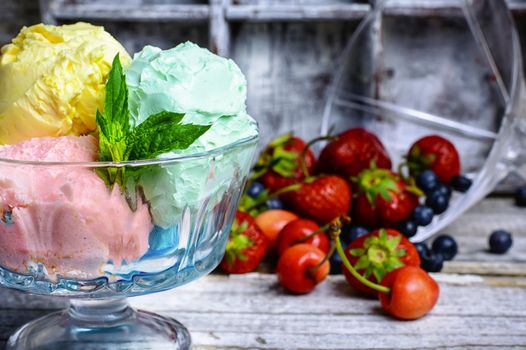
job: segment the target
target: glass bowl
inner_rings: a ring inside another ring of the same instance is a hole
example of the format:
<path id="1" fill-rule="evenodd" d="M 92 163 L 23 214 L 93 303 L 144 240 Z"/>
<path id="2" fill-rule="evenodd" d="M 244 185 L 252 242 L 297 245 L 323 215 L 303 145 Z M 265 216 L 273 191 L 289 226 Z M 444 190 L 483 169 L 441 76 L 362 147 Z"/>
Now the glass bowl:
<path id="1" fill-rule="evenodd" d="M 67 310 L 54 313 L 26 324 L 9 339 L 7 349 L 189 349 L 190 335 L 184 326 L 172 319 L 143 311 L 136 311 L 127 306 L 126 297 L 158 292 L 177 287 L 207 274 L 217 266 L 222 258 L 236 209 L 253 160 L 258 135 L 207 152 L 174 158 L 116 163 L 54 163 L 0 159 L 0 203 L 2 211 L 0 227 L 0 282 L 2 286 L 36 294 L 70 297 L 70 306 Z M 98 173 L 102 173 L 128 174 L 124 192 L 115 186 L 111 192 Z M 152 224 L 152 217 L 158 221 L 162 226 Z"/>
<path id="2" fill-rule="evenodd" d="M 325 135 L 332 130 L 343 130 L 353 127 L 366 127 L 378 135 L 383 141 L 395 164 L 400 162 L 412 143 L 424 135 L 439 134 L 451 140 L 459 150 L 462 162 L 462 172 L 474 181 L 467 194 L 454 194 L 448 211 L 437 216 L 429 226 L 419 228 L 412 241 L 423 241 L 438 232 L 494 189 L 497 184 L 513 171 L 526 176 L 525 157 L 526 103 L 520 42 L 511 15 L 504 0 L 451 0 L 414 6 L 395 0 L 379 0 L 372 11 L 362 22 L 348 42 L 330 87 L 322 121 L 321 134 Z"/>

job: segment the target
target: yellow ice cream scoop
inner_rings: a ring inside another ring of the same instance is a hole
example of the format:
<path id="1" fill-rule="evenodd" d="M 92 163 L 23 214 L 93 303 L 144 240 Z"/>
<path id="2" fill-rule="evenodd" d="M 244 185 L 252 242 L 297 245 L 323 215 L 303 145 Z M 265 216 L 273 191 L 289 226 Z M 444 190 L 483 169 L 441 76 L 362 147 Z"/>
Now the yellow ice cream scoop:
<path id="1" fill-rule="evenodd" d="M 24 27 L 11 43 L 2 47 L 0 59 L 0 144 L 11 144 L 35 137 L 77 135 L 86 134 L 96 129 L 95 118 L 97 108 L 102 110 L 105 90 L 105 84 L 114 56 L 119 53 L 122 64 L 127 66 L 131 60 L 123 46 L 101 27 L 95 26 L 85 23 L 79 23 L 71 25 L 55 26 L 39 24 L 29 27 Z"/>

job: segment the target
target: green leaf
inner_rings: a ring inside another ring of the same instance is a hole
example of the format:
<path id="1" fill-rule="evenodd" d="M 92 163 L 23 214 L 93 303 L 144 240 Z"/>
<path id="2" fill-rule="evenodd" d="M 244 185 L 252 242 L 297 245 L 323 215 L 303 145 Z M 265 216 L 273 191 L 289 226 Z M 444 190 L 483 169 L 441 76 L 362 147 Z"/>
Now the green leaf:
<path id="1" fill-rule="evenodd" d="M 133 131 L 135 133 L 141 133 L 148 129 L 155 127 L 161 124 L 166 124 L 168 125 L 177 124 L 181 122 L 185 114 L 163 111 L 162 112 L 152 115 L 136 127 Z"/>
<path id="2" fill-rule="evenodd" d="M 397 249 L 395 254 L 397 257 L 401 257 L 405 256 L 406 252 L 406 250 L 404 249 Z"/>
<path id="3" fill-rule="evenodd" d="M 292 133 L 287 133 L 277 137 L 272 140 L 271 141 L 268 146 L 271 147 L 276 147 L 282 145 L 286 143 L 291 139 L 292 135 Z"/>
<path id="4" fill-rule="evenodd" d="M 401 240 L 402 236 L 390 236 L 389 240 L 388 238 L 385 244 L 389 251 L 395 251 Z"/>
<path id="5" fill-rule="evenodd" d="M 386 271 L 384 267 L 382 266 L 378 266 L 380 267 L 375 267 L 373 270 L 373 274 L 377 281 L 379 282 L 383 279 L 386 274 Z"/>
<path id="6" fill-rule="evenodd" d="M 380 229 L 379 233 L 379 237 L 380 241 L 381 242 L 383 243 L 387 241 L 388 237 L 387 232 L 384 228 Z"/>
<path id="7" fill-rule="evenodd" d="M 99 148 L 98 161 L 104 161 L 118 162 L 127 160 L 126 151 L 128 138 L 130 130 L 128 103 L 128 93 L 125 78 L 118 54 L 114 57 L 112 68 L 110 71 L 106 85 L 106 93 L 103 114 L 97 109 L 96 116 L 97 129 L 99 134 Z M 110 188 L 116 182 L 123 188 L 125 181 L 124 168 L 102 168 L 97 170 L 98 173 Z"/>
<path id="8" fill-rule="evenodd" d="M 385 267 L 388 272 L 390 272 L 396 269 L 404 266 L 404 264 L 396 257 L 392 257 L 386 262 Z"/>
<path id="9" fill-rule="evenodd" d="M 365 253 L 365 249 L 359 248 L 354 248 L 350 250 L 350 255 L 355 256 L 363 256 Z"/>
<path id="10" fill-rule="evenodd" d="M 369 276 L 370 276 L 372 272 L 373 274 L 374 269 L 372 265 L 368 266 L 363 275 L 365 278 L 369 278 Z"/>
<path id="11" fill-rule="evenodd" d="M 356 265 L 354 266 L 356 270 L 360 270 L 370 266 L 370 262 L 367 255 L 364 255 L 360 257 L 356 263 Z"/>
<path id="12" fill-rule="evenodd" d="M 104 112 L 97 111 L 96 120 L 99 133 L 99 161 L 110 161 L 117 162 L 126 160 L 125 153 L 127 146 L 127 140 L 130 130 L 130 126 L 128 104 L 128 92 L 124 75 L 118 53 L 114 58 L 106 86 L 106 93 L 104 105 Z"/>
<path id="13" fill-rule="evenodd" d="M 378 237 L 374 236 L 369 236 L 369 237 L 365 239 L 364 244 L 364 248 L 368 249 L 373 246 L 376 245 L 380 245 L 381 243 L 380 239 Z"/>
<path id="14" fill-rule="evenodd" d="M 207 125 L 180 124 L 183 115 L 177 113 L 167 112 L 163 112 L 150 116 L 147 120 L 135 128 L 131 136 L 132 143 L 128 151 L 130 159 L 150 159 L 162 154 L 178 149 L 186 149 L 198 138 L 206 132 L 211 126 Z"/>

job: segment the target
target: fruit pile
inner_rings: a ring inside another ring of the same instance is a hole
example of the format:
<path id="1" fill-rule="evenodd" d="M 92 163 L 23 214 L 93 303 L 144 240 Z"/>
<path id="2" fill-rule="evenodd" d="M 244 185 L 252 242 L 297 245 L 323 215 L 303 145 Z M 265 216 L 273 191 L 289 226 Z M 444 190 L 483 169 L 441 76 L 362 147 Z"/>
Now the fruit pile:
<path id="1" fill-rule="evenodd" d="M 457 249 L 456 243 L 450 236 L 441 236 L 434 241 L 431 249 L 422 244 L 414 245 L 408 239 L 416 234 L 418 227 L 429 225 L 436 216 L 447 210 L 453 191 L 467 192 L 472 182 L 460 173 L 460 157 L 454 145 L 443 137 L 434 135 L 421 138 L 412 145 L 396 171 L 386 150 L 376 135 L 362 128 L 355 128 L 331 137 L 320 137 L 308 143 L 290 134 L 277 137 L 262 152 L 255 166 L 240 203 L 221 266 L 227 273 L 245 273 L 255 270 L 266 256 L 271 263 L 277 261 L 276 270 L 280 284 L 288 291 L 298 294 L 308 293 L 330 273 L 343 273 L 350 285 L 360 293 L 379 297 L 383 309 L 396 318 L 417 319 L 432 309 L 438 299 L 439 285 L 426 273 L 439 271 L 444 260 L 452 259 Z M 311 149 L 312 144 L 324 140 L 329 140 L 317 159 Z"/>

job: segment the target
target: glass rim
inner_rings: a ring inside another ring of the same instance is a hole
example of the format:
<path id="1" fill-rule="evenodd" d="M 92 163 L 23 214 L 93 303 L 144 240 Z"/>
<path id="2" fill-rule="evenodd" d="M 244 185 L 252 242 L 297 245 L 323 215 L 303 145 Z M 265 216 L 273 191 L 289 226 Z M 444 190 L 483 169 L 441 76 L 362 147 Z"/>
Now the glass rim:
<path id="1" fill-rule="evenodd" d="M 40 166 L 59 167 L 57 166 L 96 168 L 113 167 L 117 168 L 122 167 L 137 167 L 151 165 L 158 165 L 192 159 L 201 159 L 216 155 L 222 154 L 228 151 L 251 143 L 259 139 L 259 132 L 255 134 L 255 135 L 243 138 L 219 147 L 206 151 L 174 156 L 167 158 L 161 158 L 138 160 L 132 160 L 117 162 L 108 161 L 100 162 L 96 161 L 82 162 L 69 162 L 21 160 L 5 158 L 0 158 L 0 164 L 9 165 L 21 165 Z"/>

